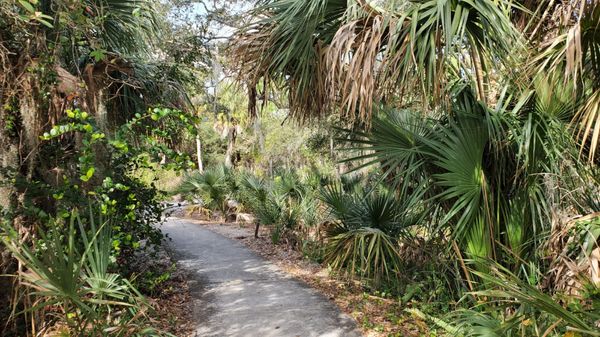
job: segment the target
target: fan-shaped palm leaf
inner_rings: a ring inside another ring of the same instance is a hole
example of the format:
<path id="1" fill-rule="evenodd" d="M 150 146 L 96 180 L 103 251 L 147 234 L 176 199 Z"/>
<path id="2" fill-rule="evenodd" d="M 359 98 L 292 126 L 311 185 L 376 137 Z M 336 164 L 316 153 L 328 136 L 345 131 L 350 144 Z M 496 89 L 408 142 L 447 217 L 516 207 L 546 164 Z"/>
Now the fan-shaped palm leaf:
<path id="1" fill-rule="evenodd" d="M 444 222 L 457 217 L 454 232 L 459 238 L 465 233 L 469 225 L 485 212 L 485 216 L 490 220 L 490 192 L 486 175 L 483 165 L 485 147 L 488 141 L 487 129 L 482 122 L 475 117 L 464 117 L 453 123 L 447 128 L 442 130 L 441 139 L 431 143 L 434 150 L 435 163 L 443 172 L 434 175 L 438 186 L 442 187 L 442 191 L 437 197 L 443 200 L 450 200 L 453 204 L 447 212 Z"/>
<path id="2" fill-rule="evenodd" d="M 349 273 L 353 275 L 357 274 L 365 277 L 372 278 L 377 282 L 381 281 L 385 277 L 389 277 L 394 272 L 399 270 L 400 262 L 397 250 L 397 243 L 390 237 L 379 229 L 367 227 L 362 227 L 342 233 L 330 238 L 328 244 L 325 259 L 334 269 L 340 269 L 345 268 Z"/>
<path id="3" fill-rule="evenodd" d="M 88 6 L 88 10 L 99 20 L 98 37 L 103 49 L 125 55 L 139 55 L 139 53 L 148 53 L 160 34 L 160 27 L 161 23 L 155 2 L 148 0 L 86 0 Z"/>

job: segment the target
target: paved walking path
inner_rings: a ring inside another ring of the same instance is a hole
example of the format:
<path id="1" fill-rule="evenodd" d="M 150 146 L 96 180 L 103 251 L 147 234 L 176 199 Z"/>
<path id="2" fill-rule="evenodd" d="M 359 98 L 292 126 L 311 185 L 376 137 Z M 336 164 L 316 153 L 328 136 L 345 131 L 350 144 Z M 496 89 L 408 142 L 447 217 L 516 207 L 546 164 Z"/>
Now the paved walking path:
<path id="1" fill-rule="evenodd" d="M 361 336 L 351 318 L 344 314 L 330 301 L 305 284 L 286 275 L 271 263 L 253 253 L 239 243 L 224 237 L 187 220 L 170 218 L 163 227 L 163 231 L 173 240 L 169 244 L 175 252 L 178 260 L 192 275 L 191 293 L 194 298 L 194 317 L 197 322 L 196 336 L 283 337 L 357 337 Z"/>

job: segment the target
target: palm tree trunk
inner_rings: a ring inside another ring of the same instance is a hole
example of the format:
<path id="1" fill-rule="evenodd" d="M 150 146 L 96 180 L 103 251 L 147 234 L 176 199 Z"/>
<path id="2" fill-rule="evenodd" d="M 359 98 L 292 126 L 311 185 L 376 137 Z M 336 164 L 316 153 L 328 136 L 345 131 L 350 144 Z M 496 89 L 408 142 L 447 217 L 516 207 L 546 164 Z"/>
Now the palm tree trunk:
<path id="1" fill-rule="evenodd" d="M 25 170 L 27 178 L 32 178 L 35 166 L 42 127 L 47 121 L 47 114 L 44 116 L 41 112 L 41 108 L 37 99 L 39 92 L 39 80 L 29 73 L 23 82 L 23 89 L 26 93 L 19 101 L 19 105 L 22 123 L 22 129 L 24 138 L 23 147 L 20 151 L 25 154 L 22 158 L 26 158 L 26 162 L 22 162 L 25 166 Z"/>
<path id="2" fill-rule="evenodd" d="M 18 145 L 11 141 L 10 137 L 4 132 L 5 129 L 3 125 L 0 129 L 0 209 L 9 210 L 13 209 L 16 202 L 14 185 L 5 182 L 10 181 L 9 171 L 17 169 L 18 165 Z M 0 120 L 5 120 L 0 113 Z"/>
<path id="3" fill-rule="evenodd" d="M 6 132 L 8 128 L 3 123 L 8 119 L 4 117 L 5 109 L 0 109 L 0 210 L 9 211 L 13 210 L 17 205 L 16 191 L 14 187 L 10 182 L 10 171 L 17 169 L 19 160 L 18 153 L 18 146 Z M 0 244 L 0 274 L 5 275 L 14 272 L 14 260 L 9 252 Z M 0 277 L 0 286 L 3 290 L 0 296 L 0 307 L 9 308 L 10 306 L 12 291 L 12 283 L 9 279 Z M 7 319 L 10 312 L 8 309 L 4 310 L 0 310 L 0 321 Z"/>
<path id="4" fill-rule="evenodd" d="M 483 72 L 480 55 L 476 51 L 472 46 L 471 51 L 471 57 L 473 64 L 474 69 L 476 78 L 476 82 L 478 94 L 478 99 L 486 104 L 487 98 L 484 89 L 484 77 Z"/>
<path id="5" fill-rule="evenodd" d="M 229 127 L 228 138 L 228 143 L 227 150 L 225 156 L 225 166 L 228 167 L 232 167 L 234 163 L 233 162 L 233 157 L 235 145 L 237 137 L 237 127 L 234 122 L 230 124 L 233 124 Z"/>

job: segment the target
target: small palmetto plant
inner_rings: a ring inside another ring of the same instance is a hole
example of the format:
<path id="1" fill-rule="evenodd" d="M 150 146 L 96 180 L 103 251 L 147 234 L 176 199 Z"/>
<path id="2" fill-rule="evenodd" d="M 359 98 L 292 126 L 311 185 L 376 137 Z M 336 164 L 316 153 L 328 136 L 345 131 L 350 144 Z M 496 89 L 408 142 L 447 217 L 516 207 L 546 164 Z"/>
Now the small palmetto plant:
<path id="1" fill-rule="evenodd" d="M 191 197 L 199 197 L 204 206 L 212 210 L 218 210 L 225 216 L 228 209 L 227 203 L 230 193 L 228 181 L 223 167 L 214 167 L 201 172 L 193 172 L 185 177 L 177 190 L 178 192 Z"/>
<path id="2" fill-rule="evenodd" d="M 333 269 L 340 270 L 344 267 L 352 276 L 357 274 L 363 277 L 372 279 L 376 285 L 383 279 L 391 276 L 399 270 L 400 262 L 397 247 L 397 241 L 379 229 L 368 227 L 363 227 L 346 231 L 329 238 L 328 244 L 328 248 L 325 253 L 325 262 L 329 263 Z"/>
<path id="3" fill-rule="evenodd" d="M 328 208 L 335 225 L 328 230 L 328 241 L 324 260 L 337 270 L 344 269 L 350 274 L 372 279 L 376 284 L 385 279 L 394 275 L 400 268 L 400 261 L 398 251 L 398 238 L 402 235 L 408 235 L 407 228 L 416 223 L 418 209 L 417 198 L 408 198 L 402 201 L 393 193 L 379 189 L 369 194 L 359 193 L 346 193 L 340 185 L 329 185 L 322 192 L 321 199 Z"/>
<path id="4" fill-rule="evenodd" d="M 105 336 L 146 335 L 155 333 L 154 329 L 144 327 L 145 312 L 150 308 L 142 295 L 125 279 L 118 275 L 109 272 L 112 245 L 111 224 L 102 220 L 97 224 L 91 212 L 88 222 L 82 220 L 77 211 L 73 211 L 63 234 L 39 232 L 42 241 L 39 249 L 31 248 L 19 240 L 18 234 L 11 226 L 2 225 L 3 233 L 0 239 L 8 249 L 23 265 L 26 269 L 17 276 L 22 284 L 32 290 L 31 294 L 37 298 L 32 307 L 26 310 L 37 311 L 52 307 L 59 307 L 58 311 L 53 311 L 59 323 L 65 324 L 72 336 Z"/>
<path id="5" fill-rule="evenodd" d="M 256 223 L 255 232 L 255 238 L 257 238 L 259 233 L 260 225 L 263 224 L 267 225 L 275 223 L 279 214 L 281 211 L 277 203 L 273 203 L 271 197 L 271 186 L 265 180 L 248 173 L 241 176 L 240 185 L 240 200 L 244 205 L 247 208 L 257 216 L 258 220 Z"/>
<path id="6" fill-rule="evenodd" d="M 282 231 L 293 230 L 297 230 L 301 224 L 308 225 L 314 225 L 318 217 L 316 210 L 317 206 L 316 201 L 309 193 L 308 188 L 294 172 L 287 171 L 283 171 L 271 182 L 260 178 L 250 174 L 243 175 L 240 182 L 240 198 L 246 207 L 256 215 L 258 220 L 256 224 L 255 237 L 258 237 L 259 225 L 274 225 L 272 236 L 274 242 L 279 241 Z"/>

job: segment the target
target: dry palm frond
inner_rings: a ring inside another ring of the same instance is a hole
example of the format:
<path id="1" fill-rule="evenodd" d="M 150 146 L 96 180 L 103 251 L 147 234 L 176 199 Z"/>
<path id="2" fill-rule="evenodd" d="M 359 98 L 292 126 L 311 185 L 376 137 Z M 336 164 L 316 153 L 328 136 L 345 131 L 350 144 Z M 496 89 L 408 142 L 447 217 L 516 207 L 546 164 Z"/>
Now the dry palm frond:
<path id="1" fill-rule="evenodd" d="M 502 1 L 463 1 L 453 2 L 437 0 L 404 3 L 400 6 L 377 7 L 366 1 L 304 1 L 272 0 L 256 12 L 263 12 L 267 9 L 268 17 L 261 19 L 241 32 L 234 44 L 233 57 L 240 79 L 251 87 L 256 87 L 262 77 L 284 84 L 289 93 L 292 116 L 302 120 L 341 108 L 343 116 L 353 121 L 370 122 L 374 105 L 385 100 L 387 96 L 397 96 L 408 101 L 418 97 L 434 97 L 423 100 L 426 106 L 441 103 L 449 78 L 470 82 L 473 73 L 477 73 L 476 79 L 481 97 L 485 97 L 484 82 L 491 72 L 486 69 L 487 64 L 504 64 L 514 48 L 521 45 L 516 31 L 509 18 L 511 3 Z"/>
<path id="2" fill-rule="evenodd" d="M 259 91 L 254 89 L 261 84 L 261 78 L 274 85 L 284 85 L 289 91 L 290 113 L 301 120 L 321 114 L 325 107 L 325 85 L 322 65 L 323 51 L 322 45 L 328 38 L 346 7 L 346 1 L 338 0 L 327 1 L 284 1 L 269 3 L 256 9 L 255 13 L 268 13 L 262 16 L 238 35 L 232 49 L 233 63 L 240 80 L 250 88 L 250 101 L 255 102 Z M 264 98 L 269 97 L 264 87 Z M 249 107 L 255 107 L 254 103 Z"/>
<path id="3" fill-rule="evenodd" d="M 583 217 L 579 217 L 566 222 L 562 225 L 557 225 L 553 230 L 546 244 L 547 255 L 550 260 L 550 267 L 546 279 L 546 287 L 553 291 L 560 291 L 575 295 L 579 294 L 584 282 L 593 281 L 598 277 L 598 270 L 593 268 L 598 264 L 598 246 L 596 242 L 598 230 L 597 224 L 600 213 L 593 213 Z"/>
<path id="4" fill-rule="evenodd" d="M 211 210 L 207 208 L 200 204 L 196 205 L 192 205 L 188 206 L 185 208 L 186 212 L 186 215 L 189 216 L 197 215 L 201 217 L 203 219 L 209 220 L 211 218 L 212 212 Z"/>
<path id="5" fill-rule="evenodd" d="M 376 79 L 380 61 L 378 60 L 386 29 L 385 19 L 382 15 L 378 14 L 363 20 L 352 21 L 340 27 L 327 51 L 327 63 L 329 98 L 331 102 L 339 98 L 340 104 L 345 110 L 345 116 L 351 119 L 357 119 L 363 121 L 370 121 L 373 102 L 377 100 Z"/>
<path id="6" fill-rule="evenodd" d="M 572 121 L 577 137 L 580 141 L 581 153 L 585 153 L 590 161 L 594 160 L 600 139 L 600 8 L 600 3 L 581 0 L 557 9 L 562 15 L 561 24 L 554 28 L 550 38 L 540 43 L 540 52 L 533 58 L 534 70 L 538 76 L 542 76 L 548 72 L 564 74 L 565 81 L 572 81 L 578 91 L 576 99 L 582 101 L 581 106 Z"/>
<path id="7" fill-rule="evenodd" d="M 566 62 L 565 67 L 566 78 L 572 79 L 575 85 L 584 85 L 583 99 L 585 102 L 573 120 L 573 123 L 577 125 L 578 135 L 582 141 L 581 146 L 582 153 L 587 145 L 588 160 L 592 161 L 594 157 L 600 141 L 600 24 L 600 3 L 581 1 L 578 22 L 568 30 L 564 50 Z"/>
<path id="8" fill-rule="evenodd" d="M 582 139 L 581 153 L 586 150 L 586 146 L 590 146 L 587 150 L 589 160 L 591 161 L 594 159 L 600 140 L 600 87 L 595 92 L 588 97 L 584 106 L 579 110 L 574 119 L 574 122 L 578 124 L 578 138 Z"/>

